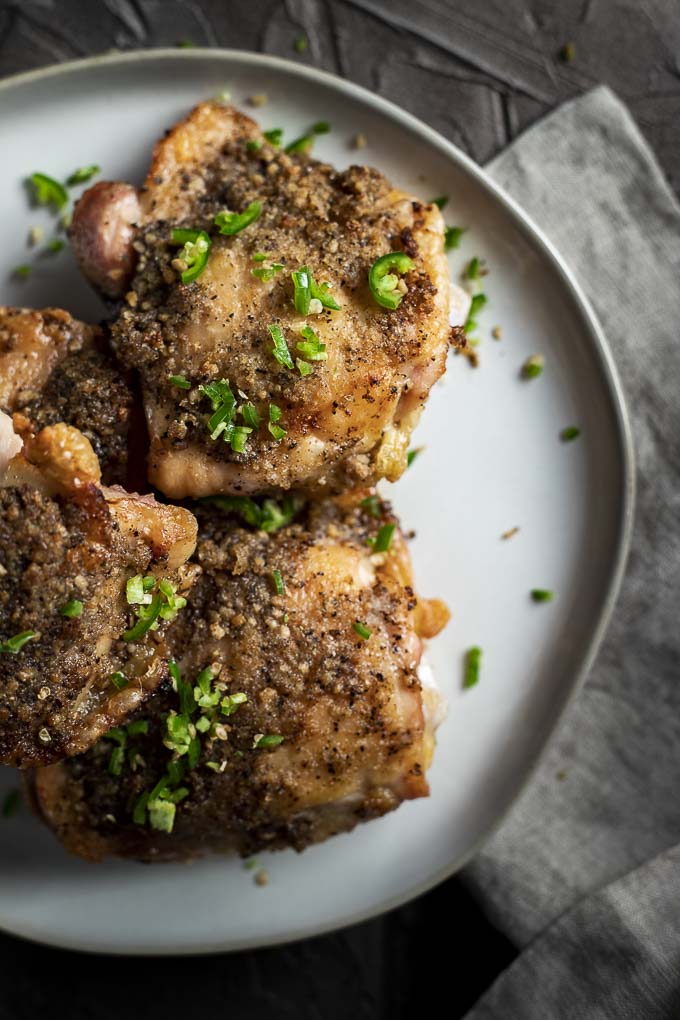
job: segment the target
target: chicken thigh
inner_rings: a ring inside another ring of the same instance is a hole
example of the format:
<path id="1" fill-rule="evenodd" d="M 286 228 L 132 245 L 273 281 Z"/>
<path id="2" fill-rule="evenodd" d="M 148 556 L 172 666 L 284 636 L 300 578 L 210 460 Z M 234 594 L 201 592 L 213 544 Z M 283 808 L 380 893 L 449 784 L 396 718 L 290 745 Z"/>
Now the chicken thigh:
<path id="1" fill-rule="evenodd" d="M 86 750 L 108 729 L 133 713 L 168 675 L 164 633 L 183 602 L 197 568 L 185 566 L 195 547 L 196 521 L 188 510 L 158 505 L 152 497 L 131 495 L 121 489 L 101 487 L 99 465 L 87 438 L 64 423 L 46 427 L 23 443 L 13 430 L 8 416 L 0 412 L 0 763 L 25 767 L 42 765 Z"/>
<path id="2" fill-rule="evenodd" d="M 99 461 L 104 481 L 108 484 L 124 484 L 128 468 L 128 443 L 133 401 L 132 392 L 106 344 L 102 331 L 73 319 L 67 312 L 52 308 L 37 311 L 0 306 L 0 410 L 15 414 L 15 425 L 20 431 L 37 433 L 44 427 L 62 422 L 74 426 L 89 440 Z"/>
<path id="3" fill-rule="evenodd" d="M 386 478 L 396 480 L 405 468 L 409 437 L 433 384 L 444 371 L 450 334 L 448 266 L 444 251 L 444 225 L 439 209 L 393 187 L 379 171 L 357 165 L 340 172 L 302 152 L 288 152 L 267 140 L 251 118 L 217 103 L 202 103 L 158 143 L 144 188 L 138 196 L 130 186 L 102 182 L 84 194 L 75 210 L 70 237 L 83 270 L 103 294 L 125 296 L 112 325 L 113 341 L 121 361 L 140 372 L 150 436 L 149 479 L 171 498 L 227 493 L 256 494 L 296 488 L 324 494 Z"/>
<path id="4" fill-rule="evenodd" d="M 423 638 L 435 635 L 449 617 L 441 602 L 421 602 L 414 596 L 408 552 L 394 519 L 376 497 L 345 497 L 309 505 L 288 523 L 294 507 L 265 506 L 260 525 L 277 531 L 247 530 L 211 506 L 198 509 L 199 539 L 195 558 L 202 570 L 188 605 L 167 634 L 177 660 L 171 667 L 175 682 L 157 694 L 130 726 L 108 735 L 86 754 L 34 773 L 31 782 L 40 812 L 69 850 L 92 860 L 115 855 L 147 860 L 178 859 L 235 848 L 243 855 L 267 848 L 293 847 L 299 850 L 390 811 L 407 799 L 425 796 L 439 705 L 434 691 L 422 689 L 419 674 Z M 250 517 L 254 506 L 245 501 L 241 509 Z"/>

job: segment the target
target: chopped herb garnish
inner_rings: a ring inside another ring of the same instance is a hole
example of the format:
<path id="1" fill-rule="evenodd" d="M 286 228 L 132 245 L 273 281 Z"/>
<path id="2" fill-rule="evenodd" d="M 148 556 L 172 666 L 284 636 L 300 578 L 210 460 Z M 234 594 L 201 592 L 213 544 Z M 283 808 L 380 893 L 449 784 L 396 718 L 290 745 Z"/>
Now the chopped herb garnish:
<path id="1" fill-rule="evenodd" d="M 305 35 L 300 35 L 295 39 L 293 45 L 295 50 L 299 55 L 305 52 L 307 48 L 307 39 Z"/>
<path id="2" fill-rule="evenodd" d="M 286 430 L 278 424 L 282 416 L 282 411 L 276 404 L 269 404 L 269 418 L 268 429 L 270 433 L 276 441 L 280 441 L 286 434 Z"/>
<path id="3" fill-rule="evenodd" d="M 253 747 L 258 749 L 265 748 L 270 748 L 279 746 L 284 740 L 283 736 L 275 734 L 270 734 L 266 735 L 257 733 L 254 739 Z"/>
<path id="4" fill-rule="evenodd" d="M 248 438 L 254 428 L 248 425 L 244 426 L 236 425 L 234 419 L 236 412 L 236 400 L 227 379 L 223 379 L 216 382 L 208 383 L 199 387 L 200 391 L 210 399 L 214 412 L 208 421 L 207 426 L 213 440 L 217 440 L 220 436 L 230 444 L 232 450 L 237 453 L 244 452 Z"/>
<path id="5" fill-rule="evenodd" d="M 176 811 L 176 805 L 169 800 L 158 798 L 153 800 L 148 801 L 147 805 L 150 827 L 156 830 L 170 834 L 173 830 Z"/>
<path id="6" fill-rule="evenodd" d="M 369 542 L 374 553 L 378 553 L 387 552 L 390 548 L 395 528 L 395 523 L 388 523 L 381 526 L 375 538 Z"/>
<path id="7" fill-rule="evenodd" d="M 150 576 L 144 577 L 141 573 L 128 579 L 126 583 L 126 600 L 129 605 L 148 604 L 152 601 L 152 597 L 149 593 L 155 585 L 156 581 L 154 577 Z"/>
<path id="8" fill-rule="evenodd" d="M 0 653 L 18 654 L 26 643 L 39 637 L 36 632 L 32 630 L 26 630 L 0 643 Z"/>
<path id="9" fill-rule="evenodd" d="M 275 590 L 278 595 L 282 595 L 285 594 L 285 587 L 282 576 L 280 570 L 275 569 L 272 575 L 274 583 Z"/>
<path id="10" fill-rule="evenodd" d="M 371 267 L 368 275 L 369 287 L 376 302 L 383 307 L 392 310 L 396 309 L 402 301 L 403 295 L 398 288 L 399 278 L 397 274 L 403 274 L 415 269 L 415 263 L 405 252 L 392 252 L 378 258 Z"/>
<path id="11" fill-rule="evenodd" d="M 181 389 L 187 390 L 191 389 L 191 382 L 183 376 L 177 375 L 169 375 L 168 378 L 169 382 L 174 386 Z"/>
<path id="12" fill-rule="evenodd" d="M 554 591 L 542 589 L 532 589 L 530 593 L 531 599 L 535 602 L 540 603 L 552 601 L 554 597 Z"/>
<path id="13" fill-rule="evenodd" d="M 570 426 L 563 429 L 560 434 L 560 438 L 565 442 L 573 441 L 580 436 L 581 432 L 580 428 L 574 426 Z"/>
<path id="14" fill-rule="evenodd" d="M 312 125 L 308 132 L 297 138 L 286 146 L 285 153 L 308 153 L 311 149 L 313 145 L 315 136 L 330 133 L 331 127 L 327 121 L 319 121 Z"/>
<path id="15" fill-rule="evenodd" d="M 69 186 L 73 186 L 87 182 L 94 176 L 99 173 L 101 168 L 97 165 L 92 165 L 77 169 L 67 178 L 66 183 Z"/>
<path id="16" fill-rule="evenodd" d="M 111 684 L 119 691 L 124 689 L 127 685 L 128 681 L 123 673 L 119 671 L 117 671 L 111 674 L 110 679 Z"/>
<path id="17" fill-rule="evenodd" d="M 12 272 L 14 276 L 21 278 L 25 278 L 29 276 L 32 270 L 31 266 L 26 264 L 22 264 L 15 267 Z"/>
<path id="18" fill-rule="evenodd" d="M 252 261 L 259 263 L 266 261 L 269 256 L 263 252 L 256 252 L 252 257 Z"/>
<path id="19" fill-rule="evenodd" d="M 360 505 L 371 517 L 378 519 L 382 516 L 382 503 L 376 493 L 361 500 Z"/>
<path id="20" fill-rule="evenodd" d="M 172 243 L 183 245 L 176 261 L 186 266 L 180 270 L 182 284 L 188 284 L 196 280 L 204 270 L 208 261 L 211 245 L 211 239 L 205 231 L 182 229 L 173 229 L 171 235 Z"/>
<path id="21" fill-rule="evenodd" d="M 256 220 L 260 216 L 262 209 L 262 204 L 258 201 L 252 201 L 242 213 L 237 213 L 225 211 L 218 213 L 214 219 L 214 224 L 218 227 L 220 234 L 232 236 L 240 232 Z"/>
<path id="22" fill-rule="evenodd" d="M 303 338 L 303 341 L 297 343 L 297 350 L 311 361 L 322 361 L 327 360 L 326 345 L 320 341 L 317 335 L 313 329 L 306 325 L 300 329 L 300 334 Z"/>
<path id="23" fill-rule="evenodd" d="M 337 303 L 331 294 L 329 283 L 317 284 L 310 272 L 309 267 L 303 266 L 299 270 L 291 272 L 294 288 L 294 305 L 297 312 L 304 316 L 309 314 L 312 300 L 316 299 L 322 306 L 334 310 L 339 310 L 341 306 Z"/>
<path id="24" fill-rule="evenodd" d="M 483 293 L 478 293 L 473 296 L 471 302 L 469 311 L 463 327 L 466 333 L 473 332 L 477 327 L 477 323 L 474 317 L 487 303 L 487 296 Z"/>
<path id="25" fill-rule="evenodd" d="M 321 284 L 317 284 L 313 277 L 310 277 L 310 282 L 311 298 L 319 301 L 323 307 L 333 310 L 340 310 L 341 306 L 336 301 L 330 293 L 330 285 L 327 281 Z"/>
<path id="26" fill-rule="evenodd" d="M 268 328 L 274 344 L 272 352 L 277 362 L 288 369 L 293 370 L 294 366 L 291 355 L 280 326 L 271 323 Z"/>
<path id="27" fill-rule="evenodd" d="M 83 605 L 82 601 L 75 599 L 71 599 L 60 608 L 59 612 L 61 616 L 69 618 L 77 618 L 81 616 L 83 611 Z"/>
<path id="28" fill-rule="evenodd" d="M 301 315 L 308 315 L 311 298 L 311 275 L 308 267 L 304 266 L 290 274 L 294 285 L 294 306 L 296 311 Z"/>
<path id="29" fill-rule="evenodd" d="M 246 425 L 252 430 L 256 430 L 259 428 L 260 420 L 259 415 L 253 403 L 251 402 L 246 402 L 241 408 L 241 414 Z"/>
<path id="30" fill-rule="evenodd" d="M 314 142 L 314 135 L 310 133 L 301 136 L 289 143 L 285 148 L 285 152 L 289 154 L 298 153 L 308 153 L 310 152 Z"/>
<path id="31" fill-rule="evenodd" d="M 457 226 L 453 226 L 445 228 L 444 249 L 447 252 L 458 248 L 463 234 L 466 228 L 462 228 Z"/>
<path id="32" fill-rule="evenodd" d="M 181 39 L 175 44 L 177 48 L 194 48 L 195 44 L 192 40 L 188 39 Z"/>
<path id="33" fill-rule="evenodd" d="M 272 499 L 265 499 L 261 506 L 249 497 L 239 496 L 220 496 L 208 497 L 204 500 L 213 504 L 225 511 L 236 513 L 242 518 L 245 523 L 262 531 L 270 533 L 290 523 L 303 505 L 299 498 L 287 494 L 280 504 Z"/>
<path id="34" fill-rule="evenodd" d="M 308 362 L 304 360 L 300 359 L 296 359 L 296 365 L 302 377 L 307 376 L 312 373 L 313 369 L 312 365 Z"/>
<path id="35" fill-rule="evenodd" d="M 65 243 L 62 239 L 58 238 L 52 238 L 45 248 L 50 253 L 55 254 L 60 252 L 65 248 Z"/>
<path id="36" fill-rule="evenodd" d="M 252 152 L 259 151 L 263 145 L 263 141 L 260 139 L 252 139 L 246 142 L 246 150 Z"/>
<path id="37" fill-rule="evenodd" d="M 544 357 L 538 353 L 529 357 L 524 364 L 522 370 L 522 375 L 527 379 L 532 379 L 541 375 L 544 367 Z"/>
<path id="38" fill-rule="evenodd" d="M 157 629 L 159 619 L 170 621 L 176 617 L 178 611 L 186 606 L 186 598 L 176 595 L 174 584 L 164 579 L 157 582 L 158 590 L 152 594 L 149 584 L 156 586 L 156 579 L 151 577 L 143 578 L 139 574 L 127 581 L 127 602 L 136 606 L 137 622 L 123 634 L 123 639 L 127 642 L 135 641 L 144 636 L 148 631 Z"/>
<path id="39" fill-rule="evenodd" d="M 411 466 L 415 460 L 420 454 L 424 450 L 424 446 L 412 449 L 407 452 L 407 468 Z"/>
<path id="40" fill-rule="evenodd" d="M 123 746 L 118 746 L 113 749 L 108 764 L 108 770 L 109 774 L 116 777 L 121 775 L 125 759 L 125 750 Z"/>
<path id="41" fill-rule="evenodd" d="M 429 203 L 436 205 L 441 211 L 445 208 L 448 203 L 449 199 L 447 195 L 443 195 L 431 199 Z"/>
<path id="42" fill-rule="evenodd" d="M 2 806 L 2 818 L 9 818 L 15 815 L 18 811 L 21 804 L 21 793 L 17 788 L 8 792 L 4 798 Z"/>
<path id="43" fill-rule="evenodd" d="M 285 268 L 283 263 L 274 262 L 269 265 L 271 266 L 255 268 L 251 270 L 251 275 L 255 278 L 268 282 L 279 272 Z"/>
<path id="44" fill-rule="evenodd" d="M 479 680 L 480 667 L 482 652 L 481 648 L 475 646 L 468 650 L 465 657 L 465 669 L 463 681 L 463 687 L 466 689 L 476 685 Z"/>
<path id="45" fill-rule="evenodd" d="M 483 262 L 476 256 L 471 259 L 466 268 L 464 274 L 465 278 L 469 280 L 478 280 L 483 274 Z"/>
<path id="46" fill-rule="evenodd" d="M 362 622 L 357 621 L 352 624 L 354 630 L 362 639 L 367 640 L 371 637 L 372 631 Z"/>
<path id="47" fill-rule="evenodd" d="M 263 132 L 264 138 L 271 144 L 276 147 L 280 147 L 283 137 L 283 128 L 274 128 Z"/>
<path id="48" fill-rule="evenodd" d="M 58 212 L 68 203 L 68 195 L 63 185 L 47 175 L 40 173 L 33 173 L 29 178 L 34 190 L 35 201 L 40 205 L 53 205 Z"/>

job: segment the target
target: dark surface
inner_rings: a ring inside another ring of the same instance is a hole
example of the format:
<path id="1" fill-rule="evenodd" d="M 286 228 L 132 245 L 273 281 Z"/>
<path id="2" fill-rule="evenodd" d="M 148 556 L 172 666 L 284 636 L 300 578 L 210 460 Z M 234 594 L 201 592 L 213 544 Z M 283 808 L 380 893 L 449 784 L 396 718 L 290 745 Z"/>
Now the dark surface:
<path id="1" fill-rule="evenodd" d="M 450 0 L 393 0 L 388 4 L 359 0 L 259 0 L 66 0 L 25 0 L 0 4 L 0 74 L 5 75 L 118 47 L 124 49 L 176 44 L 180 41 L 272 52 L 339 73 L 394 100 L 451 138 L 481 163 L 487 160 L 537 118 L 600 81 L 609 84 L 627 103 L 677 192 L 680 187 L 680 13 L 677 0 Z M 92 958 L 38 947 L 0 935 L 0 1020 L 31 1020 L 59 1008 L 73 1019 L 228 1015 L 239 1020 L 269 1016 L 333 1020 L 337 1018 L 396 1018 L 442 1011 L 457 1020 L 515 955 L 512 945 L 489 925 L 459 879 L 453 879 L 421 899 L 385 917 L 344 932 L 279 949 L 183 961 Z M 295 53 L 292 42 L 304 31 L 310 43 L 304 55 Z M 564 61 L 558 54 L 567 42 L 574 43 L 574 60 Z"/>

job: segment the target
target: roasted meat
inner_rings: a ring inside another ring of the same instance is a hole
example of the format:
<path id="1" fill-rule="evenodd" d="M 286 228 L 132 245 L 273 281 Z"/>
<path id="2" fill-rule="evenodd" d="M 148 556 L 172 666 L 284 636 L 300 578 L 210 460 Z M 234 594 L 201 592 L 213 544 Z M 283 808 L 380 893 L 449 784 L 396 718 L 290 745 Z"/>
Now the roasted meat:
<path id="1" fill-rule="evenodd" d="M 120 488 L 101 487 L 98 461 L 87 438 L 64 423 L 46 427 L 23 444 L 13 431 L 9 417 L 0 413 L 0 763 L 24 767 L 42 765 L 87 750 L 107 729 L 130 716 L 152 693 L 167 674 L 166 631 L 181 593 L 187 589 L 197 569 L 185 565 L 195 546 L 196 522 L 189 510 L 157 504 L 151 496 L 130 495 Z M 149 613 L 147 603 L 158 597 L 165 610 L 158 629 L 144 631 L 135 613 Z M 144 592 L 135 600 L 126 582 L 138 575 Z M 159 594 L 162 581 L 169 598 Z"/>
<path id="2" fill-rule="evenodd" d="M 128 466 L 128 439 L 133 401 L 131 390 L 108 348 L 102 331 L 73 319 L 66 311 L 51 308 L 38 311 L 0 306 L 0 410 L 16 414 L 15 425 L 19 430 L 36 433 L 46 426 L 63 422 L 77 428 L 90 442 L 100 463 L 105 484 L 124 484 Z"/>
<path id="3" fill-rule="evenodd" d="M 428 795 L 425 773 L 431 758 L 438 703 L 433 690 L 424 691 L 418 678 L 423 639 L 439 631 L 449 616 L 440 602 L 421 602 L 414 596 L 408 552 L 396 527 L 388 551 L 380 551 L 396 521 L 374 497 L 357 506 L 355 497 L 307 505 L 293 521 L 270 533 L 243 528 L 213 506 L 198 509 L 199 539 L 195 558 L 202 570 L 187 606 L 167 635 L 178 660 L 174 686 L 166 685 L 128 727 L 107 736 L 85 754 L 34 773 L 31 781 L 40 812 L 69 850 L 92 860 L 114 855 L 148 860 L 179 859 L 235 848 L 243 855 L 266 848 L 305 847 L 396 808 L 403 800 Z M 269 526 L 292 510 L 267 506 Z"/>
<path id="4" fill-rule="evenodd" d="M 267 141 L 251 118 L 216 103 L 202 103 L 157 144 L 146 183 L 138 197 L 129 186 L 102 182 L 81 197 L 72 220 L 71 239 L 83 271 L 104 294 L 125 296 L 112 325 L 112 339 L 121 361 L 140 373 L 151 441 L 149 480 L 172 498 L 228 493 L 255 494 L 297 488 L 323 494 L 370 483 L 383 476 L 395 481 L 404 470 L 409 437 L 433 384 L 444 371 L 449 337 L 449 278 L 443 243 L 444 224 L 438 208 L 394 188 L 379 171 L 357 165 L 340 172 L 302 152 L 286 152 Z M 378 304 L 368 285 L 369 271 L 380 257 L 401 252 L 399 268 L 382 266 L 380 284 L 394 308 Z M 191 267 L 205 262 L 199 276 Z"/>

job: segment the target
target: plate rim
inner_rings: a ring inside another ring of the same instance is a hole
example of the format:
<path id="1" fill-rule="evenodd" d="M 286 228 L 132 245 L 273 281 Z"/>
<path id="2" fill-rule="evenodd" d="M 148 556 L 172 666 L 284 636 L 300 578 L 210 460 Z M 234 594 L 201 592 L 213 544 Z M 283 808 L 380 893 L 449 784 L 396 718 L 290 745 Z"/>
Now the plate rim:
<path id="1" fill-rule="evenodd" d="M 468 155 L 419 118 L 364 87 L 325 70 L 274 55 L 223 47 L 201 47 L 191 48 L 162 47 L 100 54 L 33 69 L 0 79 L 0 98 L 12 90 L 51 78 L 111 66 L 149 62 L 221 60 L 292 73 L 312 81 L 319 81 L 381 113 L 418 135 L 471 176 L 509 214 L 515 226 L 534 243 L 553 268 L 581 315 L 584 331 L 588 333 L 614 411 L 621 468 L 618 532 L 606 593 L 579 661 L 571 687 L 543 742 L 542 747 L 503 809 L 466 852 L 433 875 L 389 898 L 380 905 L 283 935 L 185 944 L 179 942 L 171 948 L 137 944 L 128 947 L 99 945 L 95 949 L 76 937 L 58 938 L 33 931 L 29 925 L 22 930 L 6 927 L 0 917 L 0 931 L 29 942 L 96 955 L 151 956 L 205 955 L 281 945 L 323 935 L 382 916 L 435 888 L 458 871 L 473 858 L 500 827 L 530 783 L 555 738 L 572 703 L 584 685 L 606 633 L 621 588 L 632 537 L 636 496 L 635 446 L 624 390 L 607 339 L 591 304 L 563 256 L 525 210 Z"/>

